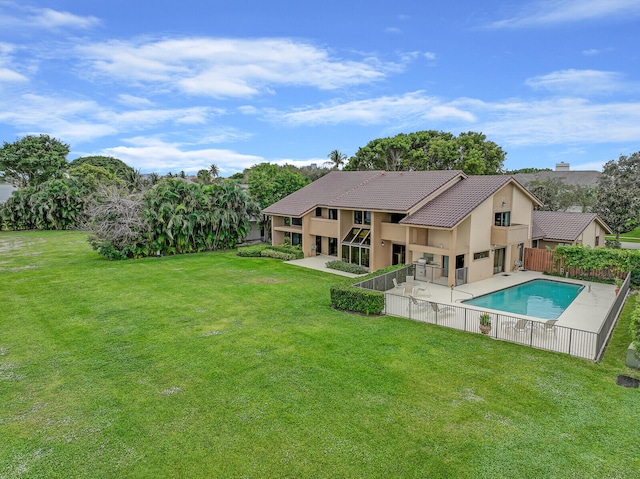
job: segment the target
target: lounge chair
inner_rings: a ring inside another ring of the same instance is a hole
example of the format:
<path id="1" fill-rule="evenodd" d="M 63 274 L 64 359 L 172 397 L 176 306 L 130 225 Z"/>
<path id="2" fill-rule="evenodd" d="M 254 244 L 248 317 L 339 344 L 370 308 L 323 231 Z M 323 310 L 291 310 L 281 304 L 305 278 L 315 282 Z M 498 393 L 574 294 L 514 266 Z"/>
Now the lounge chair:
<path id="1" fill-rule="evenodd" d="M 552 335 L 556 337 L 557 330 L 555 327 L 556 322 L 557 324 L 557 320 L 548 320 L 546 321 L 541 323 L 537 323 L 536 326 L 538 331 L 540 331 L 544 334 L 548 334 Z"/>
<path id="2" fill-rule="evenodd" d="M 503 328 L 509 330 L 513 330 L 514 332 L 519 334 L 528 332 L 530 323 L 530 321 L 525 319 L 519 319 L 516 321 L 505 321 L 503 324 Z"/>
<path id="3" fill-rule="evenodd" d="M 432 310 L 437 314 L 442 314 L 446 312 L 447 311 L 452 310 L 454 309 L 450 306 L 445 306 L 438 303 L 432 303 L 434 302 L 430 303 Z"/>

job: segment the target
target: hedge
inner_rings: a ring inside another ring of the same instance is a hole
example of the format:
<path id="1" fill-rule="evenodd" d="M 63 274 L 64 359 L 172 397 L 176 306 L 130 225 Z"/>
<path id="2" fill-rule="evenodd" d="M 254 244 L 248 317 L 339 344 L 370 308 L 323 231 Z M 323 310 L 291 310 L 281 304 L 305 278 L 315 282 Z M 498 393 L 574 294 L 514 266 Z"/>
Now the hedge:
<path id="1" fill-rule="evenodd" d="M 332 269 L 359 275 L 367 273 L 367 269 L 359 265 L 351 263 L 344 262 L 344 261 L 335 260 L 326 262 L 326 267 Z"/>
<path id="2" fill-rule="evenodd" d="M 237 255 L 243 257 L 268 257 L 281 259 L 286 261 L 296 259 L 300 259 L 304 256 L 302 250 L 296 247 L 284 246 L 274 246 L 267 244 L 261 244 L 257 245 L 252 245 L 238 248 Z"/>
<path id="3" fill-rule="evenodd" d="M 335 308 L 351 312 L 360 313 L 368 315 L 380 315 L 384 307 L 384 293 L 361 288 L 356 288 L 353 284 L 379 276 L 395 270 L 404 268 L 407 265 L 393 265 L 356 279 L 351 278 L 331 287 L 330 293 L 331 299 L 331 305 Z"/>
<path id="4" fill-rule="evenodd" d="M 350 284 L 339 284 L 331 287 L 330 292 L 332 306 L 338 309 L 370 315 L 379 315 L 383 310 L 385 301 L 384 294 L 380 292 L 357 288 Z"/>

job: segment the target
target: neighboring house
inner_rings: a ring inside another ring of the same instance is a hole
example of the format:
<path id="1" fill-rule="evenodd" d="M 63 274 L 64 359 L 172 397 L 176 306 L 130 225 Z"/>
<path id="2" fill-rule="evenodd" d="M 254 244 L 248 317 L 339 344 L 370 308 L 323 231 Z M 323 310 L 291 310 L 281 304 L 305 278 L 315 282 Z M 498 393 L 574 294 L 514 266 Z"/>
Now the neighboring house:
<path id="1" fill-rule="evenodd" d="M 594 188 L 598 186 L 598 179 L 602 172 L 591 170 L 570 170 L 570 164 L 562 162 L 557 164 L 555 171 L 542 171 L 534 173 L 520 173 L 513 175 L 516 180 L 525 186 L 534 181 L 544 181 L 557 179 L 569 186 L 580 186 Z"/>
<path id="2" fill-rule="evenodd" d="M 272 244 L 279 244 L 288 240 L 294 245 L 300 245 L 306 257 L 322 253 L 375 270 L 394 264 L 417 263 L 416 275 L 446 285 L 478 281 L 512 269 L 516 261 L 522 261 L 524 247 L 530 247 L 533 230 L 533 208 L 540 202 L 511 176 L 467 176 L 463 172 L 447 170 L 404 172 L 362 171 L 350 172 L 334 171 L 308 185 L 265 209 L 262 214 L 272 215 Z"/>
<path id="3" fill-rule="evenodd" d="M 0 183 L 0 203 L 4 202 L 11 197 L 11 196 L 16 189 L 13 185 L 2 183 Z"/>
<path id="4" fill-rule="evenodd" d="M 605 235 L 613 232 L 596 214 L 590 213 L 558 212 L 546 211 L 534 211 L 533 217 L 534 221 L 532 244 L 533 248 L 554 248 L 559 245 L 582 245 L 592 247 L 600 247 L 605 245 Z"/>

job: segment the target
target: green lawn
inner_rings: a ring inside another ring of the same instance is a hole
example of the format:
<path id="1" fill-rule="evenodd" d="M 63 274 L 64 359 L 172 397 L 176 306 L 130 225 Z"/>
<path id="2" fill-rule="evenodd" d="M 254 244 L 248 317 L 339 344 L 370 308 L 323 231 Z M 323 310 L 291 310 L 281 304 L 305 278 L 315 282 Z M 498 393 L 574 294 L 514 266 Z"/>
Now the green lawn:
<path id="1" fill-rule="evenodd" d="M 109 263 L 90 250 L 83 233 L 67 232 L 0 233 L 0 478 L 161 478 L 284 478 L 636 478 L 640 476 L 640 390 L 616 386 L 617 374 L 640 375 L 624 366 L 630 303 L 604 360 L 600 364 L 393 317 L 367 317 L 336 312 L 329 307 L 329 288 L 338 278 L 329 274 L 307 270 L 270 259 L 239 258 L 230 252 Z"/>
<path id="2" fill-rule="evenodd" d="M 640 242 L 640 226 L 631 231 L 620 235 L 620 242 Z M 607 235 L 605 239 L 611 240 L 615 240 L 615 235 Z"/>

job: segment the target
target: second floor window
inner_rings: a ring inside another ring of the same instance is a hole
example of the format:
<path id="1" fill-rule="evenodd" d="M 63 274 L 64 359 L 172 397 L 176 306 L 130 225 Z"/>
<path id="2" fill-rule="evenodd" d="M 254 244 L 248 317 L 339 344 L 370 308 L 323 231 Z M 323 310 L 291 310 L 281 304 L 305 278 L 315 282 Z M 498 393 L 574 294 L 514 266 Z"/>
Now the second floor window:
<path id="1" fill-rule="evenodd" d="M 296 226 L 302 226 L 302 218 L 298 218 L 292 217 L 291 220 L 291 225 Z"/>
<path id="2" fill-rule="evenodd" d="M 359 224 L 370 225 L 371 223 L 371 212 L 369 211 L 360 211 L 356 210 L 355 212 L 354 210 L 354 224 Z"/>
<path id="3" fill-rule="evenodd" d="M 504 212 L 496 212 L 495 215 L 494 225 L 497 226 L 510 226 L 510 211 L 506 211 Z"/>
<path id="4" fill-rule="evenodd" d="M 328 215 L 330 220 L 337 220 L 338 218 L 338 210 L 336 209 L 329 209 L 328 211 Z"/>

